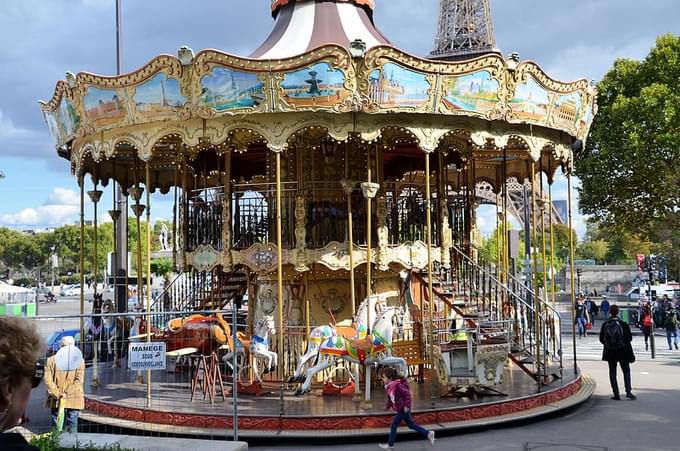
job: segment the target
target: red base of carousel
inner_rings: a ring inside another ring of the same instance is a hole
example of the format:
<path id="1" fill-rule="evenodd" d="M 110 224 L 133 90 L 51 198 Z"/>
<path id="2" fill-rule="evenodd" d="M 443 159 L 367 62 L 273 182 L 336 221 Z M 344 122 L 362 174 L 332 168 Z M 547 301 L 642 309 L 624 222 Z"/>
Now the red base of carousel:
<path id="1" fill-rule="evenodd" d="M 345 436 L 383 434 L 390 426 L 392 415 L 383 411 L 384 399 L 383 390 L 375 389 L 372 410 L 353 402 L 348 396 L 318 396 L 322 394 L 349 394 L 354 392 L 354 385 L 327 387 L 297 398 L 286 392 L 281 410 L 280 387 L 255 384 L 239 387 L 239 395 L 250 407 L 238 415 L 240 434 L 244 436 L 270 436 L 273 430 L 291 437 L 310 438 L 325 433 L 335 436 Z M 435 409 L 428 409 L 431 400 L 425 387 L 430 384 L 413 384 L 414 399 L 413 416 L 416 422 L 439 429 L 459 429 L 485 423 L 499 423 L 551 413 L 584 401 L 582 388 L 583 378 L 578 374 L 544 387 L 537 393 L 535 384 L 527 385 L 503 398 L 494 397 L 477 400 L 456 400 L 440 398 Z M 227 436 L 233 424 L 230 401 L 209 406 L 201 402 L 178 408 L 160 402 L 150 408 L 142 408 L 136 403 L 110 401 L 110 397 L 87 393 L 84 419 L 94 423 L 172 434 Z M 554 407 L 565 400 L 565 407 Z M 569 397 L 576 401 L 569 404 Z"/>

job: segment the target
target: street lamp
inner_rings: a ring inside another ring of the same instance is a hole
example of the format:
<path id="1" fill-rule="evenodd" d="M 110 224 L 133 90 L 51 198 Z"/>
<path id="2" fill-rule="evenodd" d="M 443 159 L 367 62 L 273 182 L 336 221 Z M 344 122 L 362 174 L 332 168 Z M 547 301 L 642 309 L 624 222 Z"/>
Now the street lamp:
<path id="1" fill-rule="evenodd" d="M 4 179 L 6 176 L 4 172 L 2 171 L 0 171 L 0 179 Z"/>

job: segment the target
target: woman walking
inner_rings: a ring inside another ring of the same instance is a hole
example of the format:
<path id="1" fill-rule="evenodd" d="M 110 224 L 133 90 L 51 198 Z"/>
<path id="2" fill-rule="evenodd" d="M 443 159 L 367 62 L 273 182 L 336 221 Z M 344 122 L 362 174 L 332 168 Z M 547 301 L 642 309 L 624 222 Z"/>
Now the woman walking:
<path id="1" fill-rule="evenodd" d="M 403 420 L 409 428 L 410 428 L 429 440 L 430 444 L 434 446 L 435 438 L 435 433 L 431 430 L 429 431 L 415 423 L 411 415 L 411 398 L 410 389 L 407 380 L 403 377 L 392 367 L 386 367 L 382 373 L 382 377 L 387 394 L 386 410 L 394 409 L 395 416 L 391 424 L 389 439 L 388 444 L 378 444 L 381 449 L 394 449 L 397 429 Z"/>

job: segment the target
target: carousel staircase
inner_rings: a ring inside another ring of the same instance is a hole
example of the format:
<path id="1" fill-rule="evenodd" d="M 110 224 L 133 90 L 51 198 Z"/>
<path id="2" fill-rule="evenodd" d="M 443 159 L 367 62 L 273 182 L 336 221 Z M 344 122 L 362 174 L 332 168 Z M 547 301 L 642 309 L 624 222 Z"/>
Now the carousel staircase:
<path id="1" fill-rule="evenodd" d="M 508 274 L 502 273 L 495 265 L 473 260 L 461 250 L 454 246 L 452 253 L 452 267 L 449 271 L 442 268 L 432 275 L 434 317 L 443 318 L 443 310 L 449 310 L 458 320 L 456 328 L 477 331 L 483 338 L 506 334 L 510 339 L 511 348 L 509 356 L 513 363 L 536 381 L 546 383 L 551 378 L 561 377 L 562 361 L 560 316 L 555 307 L 538 296 L 522 282 Z M 426 287 L 430 276 L 426 272 L 414 275 Z M 428 289 L 424 293 L 426 317 L 430 304 Z M 440 338 L 449 335 L 440 332 Z M 446 330 L 450 326 L 446 320 Z"/>
<path id="2" fill-rule="evenodd" d="M 173 316 L 187 312 L 202 312 L 224 310 L 238 292 L 246 293 L 247 278 L 245 273 L 238 269 L 226 274 L 218 268 L 212 271 L 189 271 L 178 274 L 172 281 L 154 301 L 151 311 L 159 314 L 154 322 L 157 327 L 161 327 Z M 238 323 L 245 322 L 246 312 L 241 310 L 238 314 Z M 162 315 L 167 312 L 177 312 L 173 314 Z"/>

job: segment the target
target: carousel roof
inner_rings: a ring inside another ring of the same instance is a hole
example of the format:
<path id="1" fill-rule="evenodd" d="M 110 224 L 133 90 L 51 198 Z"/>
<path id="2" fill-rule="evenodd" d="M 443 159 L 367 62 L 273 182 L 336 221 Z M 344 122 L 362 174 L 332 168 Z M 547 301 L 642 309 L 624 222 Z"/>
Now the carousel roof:
<path id="1" fill-rule="evenodd" d="M 337 44 L 349 50 L 350 43 L 357 39 L 363 40 L 368 49 L 381 45 L 391 44 L 375 27 L 372 18 L 373 0 L 276 0 L 272 6 L 272 10 L 276 20 L 275 26 L 267 39 L 250 57 L 261 59 L 281 59 L 305 53 L 328 44 Z"/>
<path id="2" fill-rule="evenodd" d="M 405 145 L 429 151 L 445 146 L 490 151 L 477 177 L 497 178 L 498 158 L 513 158 L 507 175 L 521 178 L 527 175 L 528 160 L 538 161 L 545 152 L 553 157 L 545 164 L 546 173 L 573 163 L 572 145 L 585 140 L 597 109 L 595 85 L 584 79 L 565 83 L 549 77 L 538 65 L 530 61 L 521 62 L 492 53 L 465 61 L 449 62 L 416 57 L 392 47 L 372 24 L 372 0 L 279 0 L 271 3 L 276 23 L 270 36 L 252 57 L 246 58 L 208 49 L 195 55 L 189 48 L 181 48 L 177 57 L 161 54 L 135 72 L 113 77 L 85 73 L 67 74 L 66 80 L 58 82 L 52 99 L 40 105 L 60 156 L 70 160 L 74 174 L 95 173 L 101 181 L 128 169 L 124 186 L 129 186 L 137 175 L 129 170 L 137 159 L 153 163 L 154 185 L 167 189 L 177 182 L 173 170 L 183 158 L 194 159 L 206 148 L 229 149 L 243 153 L 254 145 L 284 151 L 302 129 L 321 129 L 337 142 L 358 135 L 365 142 L 392 141 L 396 147 Z M 356 39 L 364 40 L 366 51 L 349 46 Z M 396 128 L 398 136 L 388 138 Z"/>

